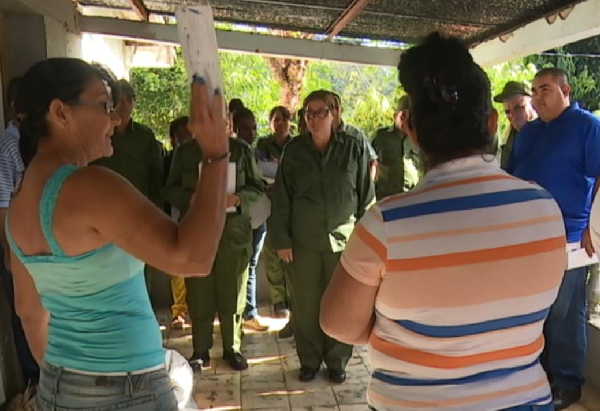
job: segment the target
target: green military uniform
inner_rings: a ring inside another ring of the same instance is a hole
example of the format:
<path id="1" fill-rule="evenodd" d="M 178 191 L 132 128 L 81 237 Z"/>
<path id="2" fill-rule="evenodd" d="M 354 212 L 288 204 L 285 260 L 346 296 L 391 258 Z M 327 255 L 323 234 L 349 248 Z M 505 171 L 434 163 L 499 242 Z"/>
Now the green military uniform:
<path id="1" fill-rule="evenodd" d="M 273 305 L 280 304 L 289 305 L 289 295 L 286 284 L 289 271 L 289 265 L 281 260 L 277 254 L 271 243 L 271 237 L 268 229 L 265 244 L 261 256 L 261 261 L 266 271 L 266 275 L 269 285 L 271 301 Z M 259 161 L 279 161 L 282 156 L 284 148 L 291 139 L 289 136 L 283 145 L 279 145 L 274 136 L 269 136 L 264 138 L 259 139 L 255 150 L 256 156 Z"/>
<path id="2" fill-rule="evenodd" d="M 391 195 L 408 191 L 417 184 L 422 173 L 419 159 L 409 137 L 396 127 L 395 126 L 379 129 L 376 133 L 372 143 L 375 150 L 378 156 L 379 166 L 378 177 L 375 184 L 376 194 L 378 200 Z"/>
<path id="3" fill-rule="evenodd" d="M 290 276 L 290 286 L 294 328 L 298 355 L 302 366 L 312 369 L 319 368 L 323 360 L 330 370 L 343 370 L 352 354 L 352 347 L 337 341 L 325 335 L 318 324 L 321 298 L 356 222 L 374 200 L 374 186 L 369 174 L 369 155 L 365 139 L 338 132 L 333 136 L 326 152 L 319 152 L 308 134 L 294 138 L 286 147 L 278 172 L 272 196 L 273 201 L 272 214 L 269 223 L 274 249 L 292 249 L 294 259 Z"/>
<path id="4" fill-rule="evenodd" d="M 164 150 L 162 144 L 157 140 L 151 129 L 131 120 L 124 133 L 116 133 L 112 138 L 113 156 L 96 160 L 93 164 L 107 167 L 123 176 L 156 205 L 162 208 L 161 190 L 164 180 Z"/>
<path id="5" fill-rule="evenodd" d="M 501 167 L 504 171 L 507 169 L 512 151 L 515 139 L 518 133 L 515 128 L 511 127 L 508 137 L 504 145 L 502 145 L 501 150 L 500 159 L 501 163 Z"/>
<path id="6" fill-rule="evenodd" d="M 164 150 L 162 144 L 157 140 L 152 129 L 131 120 L 123 133 L 116 133 L 112 136 L 113 156 L 98 159 L 92 164 L 106 167 L 116 172 L 125 178 L 145 196 L 161 209 L 163 205 L 161 191 L 164 181 Z M 156 296 L 155 290 L 165 278 L 163 272 L 146 264 L 145 269 L 145 279 L 147 288 L 154 305 Z"/>
<path id="7" fill-rule="evenodd" d="M 377 160 L 378 156 L 374 148 L 371 143 L 368 139 L 363 131 L 355 126 L 342 122 L 340 126 L 340 131 L 341 131 L 351 136 L 364 139 L 366 142 L 370 159 L 372 161 Z"/>
<path id="8" fill-rule="evenodd" d="M 240 205 L 236 212 L 227 214 L 225 226 L 212 270 L 209 276 L 204 278 L 186 278 L 187 301 L 192 324 L 194 353 L 200 354 L 206 352 L 212 347 L 213 324 L 215 313 L 219 314 L 224 353 L 239 352 L 241 344 L 242 317 L 246 302 L 247 271 L 252 247 L 252 231 L 249 213 L 250 206 L 264 191 L 264 186 L 250 147 L 243 141 L 236 139 L 230 139 L 230 162 L 236 162 L 236 193 L 240 198 Z M 167 181 L 163 193 L 166 201 L 185 213 L 188 208 L 199 177 L 198 166 L 202 159 L 202 152 L 196 140 L 188 140 L 176 149 Z"/>

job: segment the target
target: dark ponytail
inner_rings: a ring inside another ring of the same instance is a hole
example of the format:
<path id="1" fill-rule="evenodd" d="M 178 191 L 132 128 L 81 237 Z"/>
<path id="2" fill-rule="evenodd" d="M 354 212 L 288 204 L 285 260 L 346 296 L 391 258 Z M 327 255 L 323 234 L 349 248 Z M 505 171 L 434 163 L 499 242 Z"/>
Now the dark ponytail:
<path id="1" fill-rule="evenodd" d="M 488 130 L 488 118 L 492 110 L 490 84 L 486 74 L 474 61 L 465 45 L 458 38 L 444 37 L 436 32 L 429 35 L 421 44 L 406 51 L 402 56 L 398 66 L 400 82 L 410 98 L 412 124 L 415 129 L 421 147 L 429 163 L 439 163 L 470 154 L 487 152 L 494 141 Z"/>
<path id="2" fill-rule="evenodd" d="M 21 116 L 19 149 L 26 167 L 36 154 L 40 139 L 48 137 L 49 131 L 46 117 L 51 103 L 55 98 L 67 103 L 73 103 L 77 101 L 89 82 L 95 78 L 105 80 L 111 88 L 114 84 L 114 79 L 108 71 L 91 65 L 82 60 L 70 58 L 51 58 L 38 63 L 29 69 L 22 79 L 15 102 L 15 111 Z"/>

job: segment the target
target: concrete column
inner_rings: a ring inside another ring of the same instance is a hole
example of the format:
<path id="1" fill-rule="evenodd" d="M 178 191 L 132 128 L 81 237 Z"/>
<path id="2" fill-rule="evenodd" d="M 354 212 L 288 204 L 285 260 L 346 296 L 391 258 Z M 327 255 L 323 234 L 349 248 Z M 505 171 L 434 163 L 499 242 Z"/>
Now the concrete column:
<path id="1" fill-rule="evenodd" d="M 115 75 L 118 79 L 129 79 L 129 71 L 131 58 L 126 51 L 125 41 L 123 39 L 88 33 L 82 34 L 81 58 L 91 63 L 99 63 L 109 68 Z"/>
<path id="2" fill-rule="evenodd" d="M 45 16 L 44 20 L 46 43 L 46 58 L 59 57 L 67 57 L 82 58 L 82 44 L 81 35 L 71 32 L 66 29 L 64 24 L 53 18 Z"/>

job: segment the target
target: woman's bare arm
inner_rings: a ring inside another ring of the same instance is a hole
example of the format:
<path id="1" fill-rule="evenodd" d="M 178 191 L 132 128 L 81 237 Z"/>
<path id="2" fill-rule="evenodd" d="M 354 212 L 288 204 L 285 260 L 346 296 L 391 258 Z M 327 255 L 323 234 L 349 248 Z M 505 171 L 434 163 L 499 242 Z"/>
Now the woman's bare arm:
<path id="1" fill-rule="evenodd" d="M 223 111 L 224 103 L 220 94 L 210 95 L 204 84 L 194 83 L 192 87 L 192 110 L 189 127 L 202 148 L 205 160 L 188 212 L 179 225 L 175 224 L 159 209 L 146 199 L 130 184 L 122 178 L 109 170 L 92 166 L 79 170 L 63 187 L 66 202 L 65 209 L 73 210 L 72 219 L 77 219 L 86 224 L 107 242 L 116 244 L 138 258 L 160 269 L 173 274 L 205 276 L 209 274 L 214 260 L 224 225 L 226 204 L 225 197 L 229 148 Z"/>
<path id="2" fill-rule="evenodd" d="M 379 287 L 365 285 L 348 274 L 342 264 L 338 264 L 331 280 L 321 300 L 320 321 L 321 327 L 325 333 L 339 341 L 354 345 L 362 345 L 367 344 L 374 323 L 375 299 Z"/>

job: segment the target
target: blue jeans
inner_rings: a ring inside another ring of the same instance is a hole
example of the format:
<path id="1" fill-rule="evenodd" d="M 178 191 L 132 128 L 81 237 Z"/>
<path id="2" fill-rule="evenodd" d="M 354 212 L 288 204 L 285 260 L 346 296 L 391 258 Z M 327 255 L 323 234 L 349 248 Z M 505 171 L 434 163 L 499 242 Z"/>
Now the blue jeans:
<path id="1" fill-rule="evenodd" d="M 4 290 L 8 302 L 11 308 L 12 328 L 17 354 L 26 384 L 28 383 L 37 384 L 40 372 L 37 363 L 30 350 L 20 319 L 16 314 L 15 307 L 14 291 L 12 275 L 8 268 L 4 266 L 3 253 L 3 249 L 0 245 L 0 285 Z"/>
<path id="2" fill-rule="evenodd" d="M 581 387 L 584 382 L 584 371 L 587 342 L 587 313 L 586 290 L 587 267 L 582 267 L 565 272 L 557 298 L 552 306 L 544 327 L 545 348 L 541 358 L 543 367 L 548 375 L 551 385 L 555 389 L 571 389 Z"/>
<path id="3" fill-rule="evenodd" d="M 38 411 L 111 411 L 115 410 L 126 411 L 174 411 L 178 409 L 176 399 L 168 375 L 164 369 L 138 375 L 118 376 L 94 376 L 78 374 L 46 363 L 41 368 L 40 382 L 37 389 L 36 404 Z"/>
<path id="4" fill-rule="evenodd" d="M 258 314 L 256 298 L 257 268 L 260 255 L 262 251 L 267 231 L 266 223 L 264 223 L 260 226 L 252 231 L 252 254 L 249 263 L 247 289 L 246 307 L 244 317 L 246 319 L 251 319 L 257 316 Z"/>

